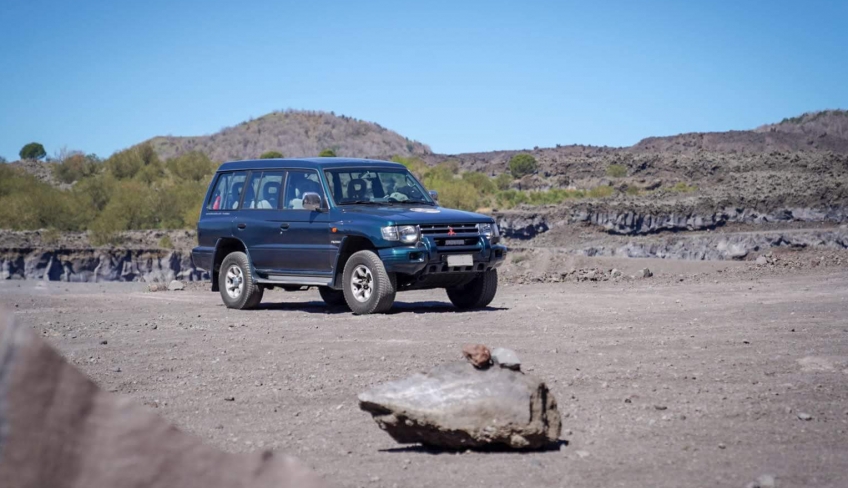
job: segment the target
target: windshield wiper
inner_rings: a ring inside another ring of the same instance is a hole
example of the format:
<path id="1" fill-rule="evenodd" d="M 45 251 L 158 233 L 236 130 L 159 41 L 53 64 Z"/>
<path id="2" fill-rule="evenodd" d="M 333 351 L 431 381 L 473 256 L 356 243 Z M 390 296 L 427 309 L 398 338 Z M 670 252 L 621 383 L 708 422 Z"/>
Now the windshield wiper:
<path id="1" fill-rule="evenodd" d="M 430 205 L 434 205 L 434 203 L 433 202 L 423 201 L 406 200 L 404 201 L 392 202 L 394 203 L 401 204 Z"/>
<path id="2" fill-rule="evenodd" d="M 352 201 L 346 201 L 339 204 L 342 205 L 348 205 L 367 204 L 380 204 L 383 202 L 378 202 L 370 200 L 356 200 Z"/>

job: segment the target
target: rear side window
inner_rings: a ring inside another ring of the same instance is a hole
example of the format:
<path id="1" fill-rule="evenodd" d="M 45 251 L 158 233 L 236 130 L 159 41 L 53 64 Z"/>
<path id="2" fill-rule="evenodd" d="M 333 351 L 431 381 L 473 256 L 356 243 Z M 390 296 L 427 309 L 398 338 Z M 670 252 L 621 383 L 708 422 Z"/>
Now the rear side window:
<path id="1" fill-rule="evenodd" d="M 243 204 L 245 209 L 278 209 L 282 190 L 282 185 L 285 173 L 282 171 L 267 171 L 263 172 L 253 172 L 247 186 Z"/>
<path id="2" fill-rule="evenodd" d="M 215 188 L 207 204 L 206 209 L 216 211 L 230 210 L 239 208 L 239 204 L 245 181 L 246 172 L 236 172 L 234 173 L 221 173 L 218 178 L 215 184 Z"/>

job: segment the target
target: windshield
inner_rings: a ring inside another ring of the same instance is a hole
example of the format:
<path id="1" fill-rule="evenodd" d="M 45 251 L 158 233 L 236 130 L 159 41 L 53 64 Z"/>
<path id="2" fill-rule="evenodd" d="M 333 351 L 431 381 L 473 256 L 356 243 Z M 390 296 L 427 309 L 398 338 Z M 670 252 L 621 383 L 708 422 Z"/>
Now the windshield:
<path id="1" fill-rule="evenodd" d="M 425 204 L 434 205 L 434 203 L 420 183 L 405 169 L 340 168 L 324 170 L 334 202 L 338 205 L 365 204 Z"/>

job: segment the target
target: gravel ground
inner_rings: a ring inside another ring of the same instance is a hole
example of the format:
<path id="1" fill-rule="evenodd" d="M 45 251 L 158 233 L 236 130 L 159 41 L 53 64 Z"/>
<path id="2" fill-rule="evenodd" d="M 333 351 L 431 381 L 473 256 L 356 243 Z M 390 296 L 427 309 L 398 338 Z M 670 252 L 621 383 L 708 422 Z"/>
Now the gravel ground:
<path id="1" fill-rule="evenodd" d="M 271 447 L 298 456 L 336 486 L 567 486 L 744 487 L 764 475 L 775 477 L 778 486 L 847 486 L 848 476 L 848 270 L 841 268 L 804 269 L 794 273 L 723 273 L 707 279 L 680 281 L 671 277 L 617 282 L 504 285 L 490 310 L 456 314 L 441 291 L 402 293 L 392 314 L 364 317 L 325 309 L 316 292 L 268 292 L 262 310 L 241 313 L 223 308 L 219 295 L 191 287 L 187 291 L 151 293 L 141 284 L 76 284 L 8 281 L 0 284 L 0 301 L 106 389 L 131 397 L 208 442 L 235 453 Z M 395 444 L 357 405 L 356 395 L 372 385 L 428 369 L 441 362 L 459 359 L 465 342 L 510 347 L 520 354 L 526 371 L 545 379 L 558 399 L 564 422 L 561 447 L 536 453 L 442 452 Z"/>

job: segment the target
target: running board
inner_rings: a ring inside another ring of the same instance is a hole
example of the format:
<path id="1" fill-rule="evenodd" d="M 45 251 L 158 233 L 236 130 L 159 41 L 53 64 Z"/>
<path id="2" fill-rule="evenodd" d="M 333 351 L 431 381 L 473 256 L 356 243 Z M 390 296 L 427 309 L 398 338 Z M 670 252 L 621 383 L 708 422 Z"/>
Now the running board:
<path id="1" fill-rule="evenodd" d="M 282 284 L 291 285 L 314 286 L 327 286 L 331 285 L 332 278 L 323 276 L 309 276 L 287 275 L 268 275 L 268 278 L 256 278 L 255 281 L 261 284 Z"/>

